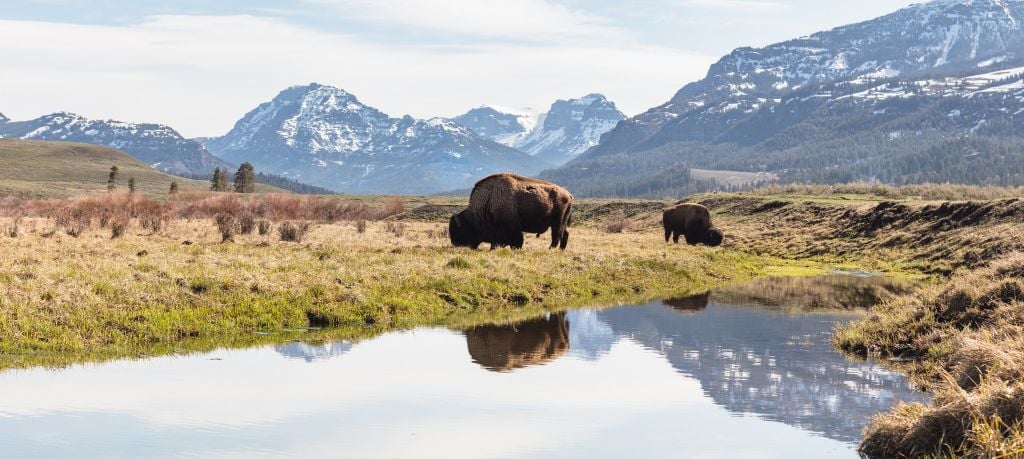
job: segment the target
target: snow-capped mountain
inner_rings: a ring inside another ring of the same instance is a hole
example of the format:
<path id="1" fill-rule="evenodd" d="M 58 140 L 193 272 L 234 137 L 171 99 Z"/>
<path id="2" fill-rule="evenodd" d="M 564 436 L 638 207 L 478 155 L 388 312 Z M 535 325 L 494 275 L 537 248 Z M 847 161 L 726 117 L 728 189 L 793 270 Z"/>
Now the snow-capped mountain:
<path id="1" fill-rule="evenodd" d="M 498 171 L 510 171 L 529 174 L 542 170 L 547 164 L 518 151 L 485 138 L 454 122 L 439 118 L 419 120 L 410 117 L 394 118 L 361 102 L 353 95 L 339 88 L 314 83 L 309 85 L 289 88 L 245 115 L 226 136 L 208 140 L 205 146 L 221 157 L 236 162 L 249 161 L 259 169 L 345 193 L 428 194 L 469 187 L 479 178 Z"/>
<path id="2" fill-rule="evenodd" d="M 925 77 L 931 74 L 949 75 L 1024 58 L 1024 0 L 936 0 L 928 3 L 916 4 L 880 18 L 761 48 L 739 48 L 711 67 L 705 79 L 686 85 L 667 103 L 621 123 L 595 150 L 594 154 L 610 154 L 634 149 L 660 133 L 663 139 L 708 141 L 714 139 L 739 120 L 765 107 L 778 103 L 783 96 L 806 87 L 836 81 L 869 81 L 897 77 Z"/>
<path id="3" fill-rule="evenodd" d="M 489 106 L 477 108 L 455 118 L 455 121 L 486 137 L 557 165 L 563 164 L 598 144 L 601 136 L 615 127 L 618 122 L 627 117 L 601 94 L 590 94 L 581 98 L 555 101 L 547 112 L 541 113 L 531 109 L 515 110 Z"/>
<path id="4" fill-rule="evenodd" d="M 592 196 L 608 192 L 658 196 L 658 189 L 691 189 L 687 168 L 772 172 L 788 181 L 823 181 L 878 180 L 894 184 L 927 181 L 962 181 L 971 183 L 1024 184 L 1024 171 L 1014 166 L 1024 160 L 1017 143 L 1024 143 L 1024 0 L 939 0 L 913 5 L 884 17 L 761 48 L 739 48 L 712 66 L 705 79 L 683 86 L 669 102 L 622 122 L 602 138 L 600 144 L 544 178 L 576 188 L 604 183 L 591 191 Z"/>
<path id="5" fill-rule="evenodd" d="M 0 123 L 4 123 L 10 120 L 8 119 L 10 118 L 6 117 L 3 113 L 0 113 Z"/>
<path id="6" fill-rule="evenodd" d="M 482 106 L 471 110 L 464 114 L 453 118 L 454 121 L 485 137 L 507 146 L 515 148 L 528 136 L 536 130 L 543 114 L 531 108 L 517 109 L 495 106 Z"/>
<path id="7" fill-rule="evenodd" d="M 172 128 L 161 124 L 131 123 L 109 120 L 93 120 L 71 113 L 59 112 L 28 121 L 10 121 L 3 117 L 0 123 L 0 136 L 32 140 L 67 141 L 103 145 L 122 151 L 163 172 L 178 175 L 210 174 L 217 167 L 232 167 L 228 163 L 212 155 L 199 143 L 185 138 Z"/>

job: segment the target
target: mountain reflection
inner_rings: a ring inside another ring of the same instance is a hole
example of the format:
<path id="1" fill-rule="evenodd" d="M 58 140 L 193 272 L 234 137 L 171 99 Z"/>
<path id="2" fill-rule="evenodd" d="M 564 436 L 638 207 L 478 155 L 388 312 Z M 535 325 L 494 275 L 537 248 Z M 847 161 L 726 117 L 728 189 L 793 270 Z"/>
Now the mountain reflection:
<path id="1" fill-rule="evenodd" d="M 318 360 L 326 360 L 343 355 L 352 348 L 352 344 L 343 341 L 320 344 L 313 344 L 301 342 L 292 342 L 285 344 L 275 346 L 275 351 L 282 356 L 293 359 L 299 359 L 311 362 Z"/>
<path id="2" fill-rule="evenodd" d="M 854 442 L 860 438 L 862 428 L 871 416 L 886 410 L 897 401 L 915 401 L 924 398 L 908 384 L 904 376 L 871 362 L 850 362 L 832 347 L 830 339 L 833 326 L 855 318 L 844 309 L 847 304 L 828 299 L 836 297 L 862 305 L 867 301 L 875 301 L 907 286 L 878 279 L 830 278 L 786 280 L 779 284 L 746 285 L 739 290 L 727 290 L 635 308 L 619 308 L 600 311 L 597 318 L 609 325 L 618 337 L 628 338 L 662 354 L 678 371 L 699 380 L 705 393 L 717 403 L 736 413 L 752 413 L 843 441 Z M 793 314 L 793 308 L 814 314 Z M 853 291 L 868 298 L 852 298 Z M 803 291 L 810 298 L 797 299 Z M 826 293 L 834 288 L 834 297 Z"/>
<path id="3" fill-rule="evenodd" d="M 489 370 L 503 372 L 549 362 L 567 354 L 592 361 L 607 353 L 617 339 L 630 339 L 662 354 L 675 369 L 698 380 L 707 396 L 734 413 L 754 414 L 843 441 L 856 442 L 868 419 L 900 400 L 913 401 L 923 398 L 900 375 L 875 363 L 848 361 L 830 345 L 832 327 L 856 317 L 848 310 L 866 306 L 909 287 L 882 279 L 832 276 L 808 279 L 774 279 L 638 307 L 570 311 L 506 326 L 488 325 L 467 330 L 466 341 L 473 361 Z"/>
<path id="4" fill-rule="evenodd" d="M 474 362 L 491 371 L 505 372 L 534 365 L 540 365 L 554 360 L 566 354 L 569 348 L 568 323 L 564 312 L 530 320 L 511 325 L 485 325 L 472 328 L 465 332 L 466 340 L 469 352 Z"/>

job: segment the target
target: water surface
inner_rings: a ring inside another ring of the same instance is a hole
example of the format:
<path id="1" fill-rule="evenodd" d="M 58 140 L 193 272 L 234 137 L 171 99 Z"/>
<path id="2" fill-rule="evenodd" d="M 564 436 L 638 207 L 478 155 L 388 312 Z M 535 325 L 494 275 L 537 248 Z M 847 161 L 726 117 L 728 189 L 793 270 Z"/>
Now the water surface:
<path id="1" fill-rule="evenodd" d="M 425 329 L 391 333 L 357 343 L 291 343 L 269 347 L 76 366 L 61 370 L 34 369 L 0 372 L 0 457 L 195 457 L 508 458 L 691 457 L 857 457 L 854 449 L 867 418 L 899 401 L 921 399 L 901 375 L 872 362 L 848 361 L 829 345 L 832 326 L 862 316 L 858 309 L 897 287 L 882 280 L 845 277 L 770 280 L 696 296 L 636 306 L 553 314 L 512 325 L 487 325 L 464 331 Z"/>

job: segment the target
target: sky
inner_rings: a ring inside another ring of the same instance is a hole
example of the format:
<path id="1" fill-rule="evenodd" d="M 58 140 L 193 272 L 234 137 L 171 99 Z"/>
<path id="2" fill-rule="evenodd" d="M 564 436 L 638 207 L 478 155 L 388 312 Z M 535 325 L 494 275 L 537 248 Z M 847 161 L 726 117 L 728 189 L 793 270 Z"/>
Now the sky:
<path id="1" fill-rule="evenodd" d="M 501 0 L 139 0 L 0 0 L 0 112 L 17 121 L 67 110 L 92 118 L 169 124 L 187 137 L 223 135 L 246 113 L 287 87 L 315 82 L 337 86 L 393 116 L 451 117 L 483 104 L 546 109 L 553 101 L 602 92 L 629 116 L 667 101 L 684 84 L 701 79 L 711 64 L 738 46 L 761 46 L 884 15 L 915 2 L 902 0 Z"/>

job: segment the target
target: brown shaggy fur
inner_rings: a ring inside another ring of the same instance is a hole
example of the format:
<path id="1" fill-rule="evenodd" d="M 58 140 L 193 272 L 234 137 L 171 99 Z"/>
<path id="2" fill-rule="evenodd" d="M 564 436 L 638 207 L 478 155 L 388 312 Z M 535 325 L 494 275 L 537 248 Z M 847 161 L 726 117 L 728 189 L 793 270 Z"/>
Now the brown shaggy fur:
<path id="1" fill-rule="evenodd" d="M 674 243 L 679 243 L 679 236 L 684 236 L 687 243 L 691 245 L 704 244 L 710 246 L 719 246 L 722 241 L 722 232 L 712 225 L 709 211 L 704 205 L 689 203 L 683 203 L 665 210 L 663 214 L 663 221 L 666 242 L 672 239 Z"/>
<path id="2" fill-rule="evenodd" d="M 490 175 L 479 181 L 473 189 L 468 208 L 451 218 L 449 232 L 453 245 L 477 248 L 481 243 L 488 242 L 494 247 L 509 246 L 520 249 L 523 245 L 523 233 L 538 234 L 551 230 L 551 248 L 560 247 L 565 250 L 569 235 L 567 228 L 571 222 L 572 194 L 560 186 L 544 181 L 507 173 Z"/>
<path id="3" fill-rule="evenodd" d="M 479 326 L 466 331 L 467 346 L 472 360 L 490 371 L 505 372 L 533 365 L 540 365 L 556 359 L 567 353 L 569 348 L 568 327 L 565 313 L 558 313 L 546 318 L 541 318 L 506 326 L 489 325 Z"/>

